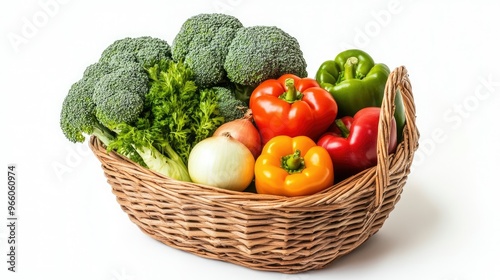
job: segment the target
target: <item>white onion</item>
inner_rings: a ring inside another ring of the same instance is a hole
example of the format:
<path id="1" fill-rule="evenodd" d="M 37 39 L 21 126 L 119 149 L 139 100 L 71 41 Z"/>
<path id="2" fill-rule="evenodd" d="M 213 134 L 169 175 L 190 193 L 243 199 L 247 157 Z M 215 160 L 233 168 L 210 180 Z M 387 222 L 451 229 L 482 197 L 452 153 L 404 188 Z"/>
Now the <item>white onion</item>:
<path id="1" fill-rule="evenodd" d="M 213 136 L 205 139 L 196 144 L 191 151 L 188 161 L 188 168 L 189 174 L 193 182 L 225 189 L 237 191 L 243 191 L 253 181 L 255 160 L 249 149 L 243 144 L 233 138 L 228 134 L 217 136 Z"/>

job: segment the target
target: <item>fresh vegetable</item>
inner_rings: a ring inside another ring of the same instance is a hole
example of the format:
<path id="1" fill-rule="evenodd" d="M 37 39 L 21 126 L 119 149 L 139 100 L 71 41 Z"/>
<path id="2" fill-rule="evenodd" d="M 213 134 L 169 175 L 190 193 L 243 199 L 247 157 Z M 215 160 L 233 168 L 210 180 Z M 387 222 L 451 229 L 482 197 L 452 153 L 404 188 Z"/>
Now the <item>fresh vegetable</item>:
<path id="1" fill-rule="evenodd" d="M 323 147 L 317 146 L 313 140 L 305 136 L 290 137 L 285 135 L 281 135 L 273 138 L 265 145 L 260 156 L 257 159 L 255 165 L 255 184 L 257 192 L 261 194 L 269 194 L 285 196 L 297 196 L 310 195 L 323 190 L 333 185 L 334 177 L 334 171 L 331 158 L 327 151 Z"/>
<path id="2" fill-rule="evenodd" d="M 129 37 L 117 40 L 107 47 L 102 53 L 99 61 L 102 62 L 113 63 L 115 60 L 119 65 L 126 61 L 138 63 L 143 67 L 147 68 L 152 66 L 161 60 L 171 60 L 171 46 L 164 40 L 148 36 L 143 36 L 141 37 Z"/>
<path id="3" fill-rule="evenodd" d="M 60 117 L 60 126 L 66 138 L 72 142 L 83 142 L 86 135 L 95 135 L 107 146 L 115 137 L 116 124 L 123 122 L 128 123 L 136 120 L 144 105 L 144 96 L 149 88 L 149 80 L 144 66 L 155 57 L 163 57 L 170 60 L 170 46 L 163 40 L 151 37 L 138 37 L 117 40 L 105 49 L 99 61 L 87 67 L 81 79 L 72 85 L 63 102 Z M 125 155 L 136 161 L 141 162 L 140 157 L 132 151 Z"/>
<path id="4" fill-rule="evenodd" d="M 272 26 L 254 26 L 239 29 L 231 43 L 225 60 L 224 67 L 231 82 L 236 84 L 239 98 L 243 100 L 247 100 L 255 87 L 267 79 L 275 79 L 287 73 L 303 77 L 307 77 L 307 65 L 298 42 L 295 38 L 278 27 Z"/>
<path id="5" fill-rule="evenodd" d="M 129 123 L 133 122 L 137 119 L 144 108 L 144 98 L 149 89 L 149 79 L 147 74 L 138 63 L 131 63 L 127 62 L 120 65 L 121 67 L 114 71 L 101 77 L 99 81 L 95 83 L 92 99 L 96 106 L 96 116 L 99 121 L 107 127 L 114 130 L 118 123 Z"/>
<path id="6" fill-rule="evenodd" d="M 66 137 L 73 142 L 83 142 L 86 135 L 95 135 L 107 146 L 108 150 L 113 150 L 150 169 L 176 179 L 186 181 L 190 180 L 187 168 L 187 159 L 192 148 L 196 143 L 209 136 L 223 123 L 224 119 L 219 113 L 218 102 L 214 91 L 199 91 L 195 84 L 192 71 L 181 62 L 175 63 L 170 57 L 170 47 L 164 41 L 149 37 L 119 39 L 104 50 L 98 62 L 87 67 L 82 78 L 71 87 L 62 105 L 60 120 L 61 128 Z"/>
<path id="7" fill-rule="evenodd" d="M 337 113 L 337 106 L 336 102 L 328 92 L 320 87 L 314 79 L 308 78 L 300 78 L 294 75 L 286 74 L 276 79 L 269 79 L 259 85 L 253 92 L 250 99 L 250 108 L 253 114 L 253 117 L 261 135 L 264 144 L 277 135 L 287 135 L 292 137 L 301 135 L 310 137 L 315 140 L 332 124 L 336 117 Z"/>
<path id="8" fill-rule="evenodd" d="M 235 17 L 228 15 L 216 13 L 210 14 L 198 14 L 187 19 L 182 25 L 180 30 L 172 42 L 172 56 L 177 61 L 184 61 L 189 68 L 194 72 L 195 81 L 198 86 L 202 88 L 216 86 L 227 82 L 227 75 L 224 69 L 224 63 L 230 44 L 238 29 L 243 27 L 240 21 Z"/>
<path id="9" fill-rule="evenodd" d="M 380 108 L 376 107 L 368 107 L 360 110 L 352 117 L 347 116 L 336 120 L 330 131 L 326 133 L 318 140 L 317 144 L 325 148 L 328 152 L 332 160 L 334 166 L 337 182 L 370 167 L 377 165 L 377 142 L 378 126 L 380 114 Z M 389 143 L 389 153 L 394 152 L 397 144 L 396 125 L 394 117 L 392 119 Z"/>
<path id="10" fill-rule="evenodd" d="M 375 106 L 380 107 L 383 99 L 385 87 L 390 71 L 388 67 L 382 63 L 375 64 L 371 56 L 362 50 L 355 49 L 351 49 L 342 52 L 337 55 L 334 60 L 329 60 L 322 63 L 316 74 L 316 79 L 322 87 L 332 94 L 336 101 L 339 107 L 338 117 L 351 116 L 363 108 Z M 405 122 L 404 107 L 400 93 L 397 93 L 395 100 L 395 118 L 397 125 L 400 138 Z"/>
<path id="11" fill-rule="evenodd" d="M 215 86 L 210 88 L 203 89 L 202 91 L 212 91 L 215 95 L 217 100 L 218 110 L 220 115 L 224 118 L 224 122 L 228 122 L 239 119 L 244 117 L 245 113 L 249 109 L 246 103 L 236 98 L 234 91 L 226 87 Z"/>
<path id="12" fill-rule="evenodd" d="M 249 149 L 244 145 L 226 133 L 222 135 L 210 137 L 203 140 L 194 146 L 189 157 L 188 169 L 191 178 L 193 182 L 235 191 L 242 191 L 249 186 L 254 176 L 254 170 L 255 160 Z"/>
<path id="13" fill-rule="evenodd" d="M 225 123 L 219 127 L 217 129 L 212 136 L 229 135 L 243 144 L 250 150 L 255 159 L 259 156 L 262 148 L 261 142 L 261 138 L 259 132 L 252 122 L 252 115 L 249 109 L 243 118 L 238 119 Z"/>
<path id="14" fill-rule="evenodd" d="M 92 100 L 92 91 L 90 90 L 91 84 L 82 79 L 72 85 L 63 102 L 60 117 L 60 124 L 62 131 L 68 140 L 72 142 L 83 142 L 85 139 L 85 135 L 93 135 L 100 139 L 106 146 L 114 137 L 112 132 L 98 121 L 95 115 L 95 105 Z"/>

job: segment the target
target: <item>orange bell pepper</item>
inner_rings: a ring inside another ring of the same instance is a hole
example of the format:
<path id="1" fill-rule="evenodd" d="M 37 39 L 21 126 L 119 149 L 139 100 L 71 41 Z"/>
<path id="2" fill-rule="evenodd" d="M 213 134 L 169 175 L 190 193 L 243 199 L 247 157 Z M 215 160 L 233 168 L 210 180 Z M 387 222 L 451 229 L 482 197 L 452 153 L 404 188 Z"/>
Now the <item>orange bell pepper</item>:
<path id="1" fill-rule="evenodd" d="M 312 139 L 306 136 L 299 136 L 293 137 L 281 135 L 272 138 L 264 147 L 261 154 L 257 159 L 255 165 L 255 184 L 257 192 L 261 194 L 269 194 L 285 196 L 297 196 L 310 195 L 325 189 L 333 185 L 334 177 L 334 173 L 332 161 L 326 149 L 317 145 Z"/>

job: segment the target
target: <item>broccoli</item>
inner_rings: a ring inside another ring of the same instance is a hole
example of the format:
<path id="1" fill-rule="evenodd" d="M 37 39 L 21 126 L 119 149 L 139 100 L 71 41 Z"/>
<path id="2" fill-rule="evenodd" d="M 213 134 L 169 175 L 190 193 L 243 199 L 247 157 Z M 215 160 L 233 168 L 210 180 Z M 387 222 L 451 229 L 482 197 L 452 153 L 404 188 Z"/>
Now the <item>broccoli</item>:
<path id="1" fill-rule="evenodd" d="M 83 74 L 82 80 L 84 80 L 89 86 L 89 90 L 93 92 L 93 87 L 103 76 L 113 72 L 114 71 L 120 67 L 115 64 L 105 63 L 95 62 L 97 63 L 92 64 L 86 68 Z M 88 93 L 92 95 L 94 93 Z"/>
<path id="2" fill-rule="evenodd" d="M 92 89 L 93 85 L 82 79 L 72 85 L 62 104 L 62 109 L 60 115 L 60 126 L 66 138 L 72 142 L 82 142 L 86 139 L 84 135 L 94 135 L 106 145 L 114 138 L 113 133 L 106 127 L 101 124 L 97 119 L 95 115 L 95 105 L 92 100 Z"/>
<path id="3" fill-rule="evenodd" d="M 307 77 L 307 65 L 297 40 L 293 37 L 279 28 L 274 26 L 254 26 L 239 29 L 232 41 L 227 54 L 224 65 L 229 80 L 239 86 L 238 92 L 248 96 L 255 87 L 265 80 L 275 78 L 288 73 L 303 77 Z"/>
<path id="4" fill-rule="evenodd" d="M 85 141 L 85 135 L 96 135 L 101 141 L 107 145 L 114 136 L 110 130 L 99 122 L 95 115 L 97 105 L 93 102 L 94 86 L 103 76 L 113 72 L 117 68 L 105 63 L 94 63 L 86 68 L 82 78 L 71 86 L 68 93 L 63 102 L 60 117 L 60 125 L 63 132 L 67 139 L 75 143 Z"/>
<path id="5" fill-rule="evenodd" d="M 149 126 L 148 121 L 152 108 L 148 104 L 146 96 L 151 88 L 150 73 L 147 68 L 155 65 L 160 61 L 172 61 L 170 55 L 170 47 L 163 41 L 149 37 L 127 38 L 116 41 L 103 52 L 98 62 L 87 67 L 81 79 L 73 84 L 63 102 L 60 117 L 60 125 L 65 136 L 72 142 L 83 142 L 86 135 L 93 135 L 97 137 L 106 145 L 108 150 L 113 150 L 150 169 L 164 174 L 173 178 L 186 181 L 190 180 L 187 168 L 182 160 L 167 143 L 160 143 L 154 146 L 152 142 L 148 143 L 146 139 L 157 141 L 163 137 L 160 130 L 155 126 L 150 126 L 151 130 L 144 129 L 144 133 L 135 133 L 139 126 Z M 131 142 L 123 141 L 125 139 L 135 139 Z M 161 154 L 164 150 L 168 156 Z"/>
<path id="6" fill-rule="evenodd" d="M 136 120 L 143 108 L 143 98 L 148 89 L 149 80 L 146 73 L 137 63 L 120 65 L 103 62 L 98 62 L 87 67 L 82 78 L 72 86 L 63 102 L 60 121 L 62 130 L 66 137 L 73 142 L 83 142 L 85 139 L 84 135 L 93 135 L 97 137 L 108 147 L 116 139 L 116 125 L 123 122 L 132 122 Z M 132 151 L 116 151 L 143 165 L 143 161 L 138 154 Z"/>
<path id="7" fill-rule="evenodd" d="M 108 144 L 111 136 L 110 129 L 111 123 L 132 122 L 137 117 L 142 105 L 141 100 L 150 88 L 147 73 L 144 68 L 160 59 L 171 59 L 170 46 L 163 40 L 151 37 L 140 37 L 136 38 L 126 38 L 115 41 L 103 51 L 99 61 L 87 67 L 82 78 L 71 87 L 62 105 L 60 121 L 61 128 L 66 137 L 73 142 L 84 142 L 84 134 L 98 136 L 94 132 L 102 134 L 99 138 L 103 143 Z M 113 103 L 124 105 L 112 107 Z"/>
<path id="8" fill-rule="evenodd" d="M 121 65 L 116 62 L 114 64 L 103 62 L 97 62 L 87 67 L 81 79 L 72 85 L 62 105 L 60 124 L 63 132 L 68 139 L 73 142 L 81 142 L 85 140 L 84 134 L 97 136 L 106 146 L 112 138 L 113 124 L 124 122 L 131 122 L 135 120 L 142 109 L 142 100 L 148 89 L 149 80 L 145 71 L 136 63 L 128 63 Z M 112 105 L 119 102 L 120 106 Z"/>
<path id="9" fill-rule="evenodd" d="M 144 97 L 149 89 L 149 78 L 146 69 L 161 60 L 171 60 L 171 51 L 170 47 L 166 41 L 160 39 L 147 36 L 141 37 L 119 39 L 106 48 L 102 53 L 98 64 L 103 64 L 113 70 L 102 76 L 95 84 L 93 96 L 93 100 L 96 105 L 96 115 L 99 121 L 112 129 L 119 123 L 131 123 L 135 121 L 143 110 L 144 102 Z"/>
<path id="10" fill-rule="evenodd" d="M 117 40 L 107 47 L 101 54 L 100 62 L 111 62 L 116 59 L 115 55 L 122 59 L 117 59 L 121 62 L 123 58 L 126 60 L 139 63 L 142 67 L 149 67 L 153 65 L 157 62 L 163 59 L 171 59 L 171 47 L 167 42 L 161 39 L 148 36 L 141 37 L 137 37 L 131 38 L 129 37 Z"/>
<path id="11" fill-rule="evenodd" d="M 230 88 L 217 86 L 212 88 L 202 89 L 202 92 L 209 91 L 213 92 L 217 99 L 218 110 L 220 115 L 224 118 L 224 122 L 227 122 L 238 119 L 243 118 L 243 117 L 248 109 L 246 103 L 236 98 L 235 94 Z"/>
<path id="12" fill-rule="evenodd" d="M 135 121 L 143 110 L 144 102 L 144 97 L 149 89 L 149 78 L 146 72 L 142 69 L 140 65 L 136 63 L 125 63 L 122 67 L 110 73 L 105 75 L 95 84 L 94 91 L 92 98 L 96 106 L 96 116 L 99 121 L 108 127 L 112 129 L 119 123 L 131 123 Z"/>
<path id="13" fill-rule="evenodd" d="M 235 17 L 228 15 L 215 13 L 209 14 L 199 14 L 188 19 L 184 22 L 180 30 L 172 42 L 172 56 L 175 61 L 184 61 L 188 67 L 192 69 L 195 81 L 198 87 L 203 88 L 214 86 L 227 82 L 226 73 L 224 69 L 224 62 L 229 46 L 237 31 L 243 27 L 242 23 Z"/>

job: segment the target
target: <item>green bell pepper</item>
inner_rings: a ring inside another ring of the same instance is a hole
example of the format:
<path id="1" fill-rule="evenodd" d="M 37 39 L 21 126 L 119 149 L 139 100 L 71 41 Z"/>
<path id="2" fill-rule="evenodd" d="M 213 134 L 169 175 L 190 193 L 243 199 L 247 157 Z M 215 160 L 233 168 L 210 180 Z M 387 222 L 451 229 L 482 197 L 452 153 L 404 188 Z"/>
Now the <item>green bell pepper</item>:
<path id="1" fill-rule="evenodd" d="M 375 64 L 371 56 L 361 50 L 355 49 L 351 49 L 342 52 L 337 55 L 334 60 L 328 60 L 321 64 L 316 74 L 316 79 L 320 86 L 329 92 L 334 98 L 338 106 L 338 118 L 345 116 L 354 116 L 356 112 L 366 107 L 380 107 L 383 99 L 385 87 L 390 72 L 389 67 L 382 63 Z M 405 122 L 404 107 L 401 95 L 398 91 L 395 98 L 395 116 L 399 141 L 402 137 L 402 132 Z"/>

